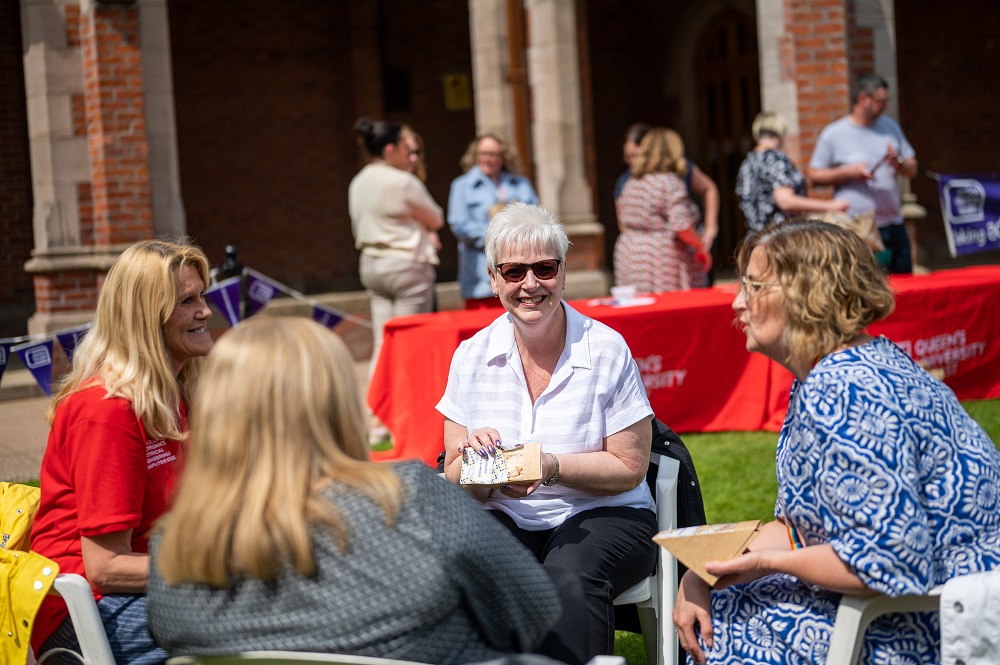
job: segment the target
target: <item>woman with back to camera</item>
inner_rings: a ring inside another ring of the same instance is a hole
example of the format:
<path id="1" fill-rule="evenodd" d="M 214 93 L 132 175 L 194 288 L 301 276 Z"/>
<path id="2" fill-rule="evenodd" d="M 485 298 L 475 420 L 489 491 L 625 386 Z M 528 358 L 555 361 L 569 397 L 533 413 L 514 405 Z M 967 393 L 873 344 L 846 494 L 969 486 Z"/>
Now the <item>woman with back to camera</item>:
<path id="1" fill-rule="evenodd" d="M 614 278 L 617 285 L 634 285 L 639 293 L 687 290 L 707 285 L 706 273 L 711 268 L 712 260 L 696 230 L 699 216 L 698 209 L 690 198 L 682 178 L 687 171 L 682 140 L 672 129 L 654 128 L 647 132 L 640 142 L 640 150 L 631 167 L 632 177 L 624 185 L 617 203 L 620 233 L 614 248 Z"/>
<path id="2" fill-rule="evenodd" d="M 356 246 L 361 252 L 359 268 L 361 281 L 368 294 L 373 332 L 373 345 L 369 373 L 373 372 L 378 360 L 385 322 L 392 317 L 432 312 L 435 268 L 438 263 L 436 231 L 444 225 L 442 209 L 437 205 L 424 185 L 412 172 L 417 169 L 418 157 L 413 151 L 415 140 L 397 123 L 360 118 L 353 129 L 372 160 L 350 182 L 348 193 L 348 204 Z M 388 440 L 389 433 L 382 424 L 373 420 L 372 444 Z"/>
<path id="3" fill-rule="evenodd" d="M 694 194 L 701 198 L 703 210 L 703 226 L 701 237 L 705 249 L 710 252 L 718 233 L 718 216 L 720 201 L 718 188 L 715 182 L 690 159 L 684 158 L 686 172 L 682 178 L 689 195 Z M 642 123 L 635 123 L 628 128 L 623 145 L 623 158 L 628 168 L 617 179 L 613 192 L 617 211 L 617 203 L 624 185 L 632 177 L 631 166 L 640 153 L 639 144 L 651 127 Z"/>
<path id="4" fill-rule="evenodd" d="M 764 112 L 757 115 L 752 126 L 752 134 L 757 143 L 754 149 L 746 157 L 737 174 L 736 192 L 744 215 L 748 235 L 761 230 L 768 225 L 782 222 L 797 213 L 845 212 L 849 206 L 849 202 L 842 199 L 827 200 L 808 197 L 805 177 L 782 150 L 788 125 L 778 113 Z"/>
<path id="5" fill-rule="evenodd" d="M 32 531 L 32 550 L 57 561 L 63 573 L 79 573 L 90 581 L 116 662 L 123 664 L 161 664 L 168 655 L 154 644 L 148 630 L 145 592 L 149 571 L 148 532 L 169 504 L 187 430 L 187 408 L 199 374 L 201 359 L 214 346 L 207 324 L 212 313 L 203 297 L 210 271 L 205 254 L 194 246 L 150 239 L 129 246 L 113 264 L 99 293 L 93 325 L 74 352 L 72 369 L 50 404 L 48 418 L 52 426 L 40 472 L 41 500 Z M 31 638 L 38 657 L 60 646 L 80 652 L 65 603 L 54 595 L 44 599 Z M 50 654 L 45 663 L 79 662 L 60 654 Z"/>
<path id="6" fill-rule="evenodd" d="M 1000 480 L 1000 454 L 981 427 L 969 417 L 951 390 L 929 374 L 888 339 L 870 337 L 864 328 L 891 313 L 895 300 L 870 249 L 856 233 L 822 222 L 795 220 L 768 227 L 747 239 L 737 256 L 742 286 L 733 303 L 748 350 L 762 354 L 787 368 L 795 377 L 776 455 L 778 490 L 774 521 L 765 525 L 747 553 L 728 561 L 707 563 L 706 570 L 721 577 L 714 590 L 690 572 L 684 576 L 673 616 L 682 644 L 697 663 L 820 663 L 825 661 L 840 596 L 876 592 L 894 596 L 923 593 L 955 576 L 993 569 L 1000 563 L 1000 518 L 996 489 Z M 938 663 L 939 630 L 937 613 L 888 615 L 873 622 L 865 635 L 860 663 Z"/>
<path id="7" fill-rule="evenodd" d="M 173 508 L 153 543 L 153 570 L 149 587 L 150 626 L 158 641 L 172 654 L 217 655 L 256 650 L 292 650 L 372 656 L 445 665 L 489 660 L 538 647 L 560 614 L 560 601 L 544 569 L 498 525 L 462 493 L 418 460 L 386 465 L 369 461 L 361 399 L 350 354 L 335 333 L 304 317 L 257 318 L 245 322 L 222 337 L 208 360 L 196 399 L 185 474 Z"/>
<path id="8" fill-rule="evenodd" d="M 510 202 L 538 203 L 538 197 L 530 181 L 517 173 L 517 160 L 508 142 L 497 133 L 485 133 L 475 137 L 460 161 L 464 174 L 452 181 L 448 205 L 448 223 L 458 242 L 458 279 L 461 293 L 467 309 L 490 308 L 499 307 L 491 288 L 484 249 L 485 234 L 489 221 L 498 211 Z"/>
<path id="9" fill-rule="evenodd" d="M 541 481 L 492 489 L 466 485 L 466 489 L 544 563 L 579 571 L 586 596 L 586 658 L 614 652 L 613 598 L 652 573 L 658 549 L 651 539 L 658 529 L 651 494 L 644 480 L 649 461 L 652 413 L 637 367 L 621 335 L 604 325 L 578 313 L 562 299 L 566 279 L 565 262 L 569 241 L 564 227 L 552 214 L 538 206 L 514 202 L 493 217 L 486 232 L 485 247 L 491 284 L 506 312 L 458 348 L 453 357 L 446 391 L 436 408 L 445 416 L 445 476 L 458 484 L 466 447 L 485 457 L 499 447 L 528 442 L 542 442 Z"/>

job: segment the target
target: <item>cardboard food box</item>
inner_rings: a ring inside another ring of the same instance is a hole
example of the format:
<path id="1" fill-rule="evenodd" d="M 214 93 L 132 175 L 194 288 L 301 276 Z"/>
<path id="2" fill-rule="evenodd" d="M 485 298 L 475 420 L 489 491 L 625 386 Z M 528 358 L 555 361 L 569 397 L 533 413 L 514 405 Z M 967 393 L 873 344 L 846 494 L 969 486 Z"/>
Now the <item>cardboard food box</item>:
<path id="1" fill-rule="evenodd" d="M 525 443 L 498 450 L 496 454 L 484 458 L 471 448 L 466 448 L 463 452 L 463 458 L 460 481 L 464 485 L 475 485 L 495 487 L 513 483 L 531 483 L 541 479 L 542 467 L 541 461 L 542 443 Z"/>
<path id="2" fill-rule="evenodd" d="M 757 535 L 761 523 L 759 519 L 741 522 L 696 526 L 663 531 L 653 537 L 654 541 L 669 551 L 680 561 L 712 587 L 719 578 L 705 571 L 705 563 L 712 561 L 723 561 L 731 559 L 742 553 Z"/>

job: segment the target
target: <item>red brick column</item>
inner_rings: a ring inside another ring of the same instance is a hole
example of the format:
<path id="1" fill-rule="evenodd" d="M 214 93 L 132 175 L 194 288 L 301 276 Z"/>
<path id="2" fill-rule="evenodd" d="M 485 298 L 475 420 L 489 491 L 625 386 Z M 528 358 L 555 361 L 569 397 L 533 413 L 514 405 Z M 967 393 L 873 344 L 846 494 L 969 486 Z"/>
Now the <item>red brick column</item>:
<path id="1" fill-rule="evenodd" d="M 820 131 L 833 120 L 845 114 L 849 110 L 850 81 L 853 75 L 849 70 L 849 35 L 847 11 L 851 0 L 785 0 L 786 43 L 781 50 L 790 57 L 784 62 L 794 79 L 798 93 L 799 133 L 797 151 L 801 158 L 792 157 L 798 164 L 808 163 Z"/>
<path id="2" fill-rule="evenodd" d="M 125 244 L 153 236 L 142 71 L 139 38 L 139 10 L 135 7 L 104 7 L 97 5 L 81 19 L 81 35 L 85 88 L 84 102 L 92 178 L 91 186 L 94 244 L 101 246 Z"/>

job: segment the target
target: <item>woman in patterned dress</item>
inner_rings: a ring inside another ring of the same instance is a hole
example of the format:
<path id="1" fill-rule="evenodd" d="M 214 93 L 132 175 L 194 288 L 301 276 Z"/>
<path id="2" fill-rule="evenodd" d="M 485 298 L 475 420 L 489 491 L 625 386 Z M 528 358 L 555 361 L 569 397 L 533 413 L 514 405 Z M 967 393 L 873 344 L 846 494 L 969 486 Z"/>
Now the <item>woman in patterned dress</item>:
<path id="1" fill-rule="evenodd" d="M 782 222 L 792 215 L 798 213 L 825 212 L 844 212 L 849 206 L 849 202 L 842 199 L 827 200 L 808 197 L 805 178 L 790 159 L 782 150 L 787 124 L 779 113 L 763 112 L 756 117 L 752 126 L 752 134 L 757 143 L 755 147 L 746 157 L 737 174 L 736 193 L 743 211 L 748 235 L 761 230 L 768 225 Z"/>
<path id="2" fill-rule="evenodd" d="M 916 364 L 887 338 L 866 335 L 865 326 L 890 314 L 895 302 L 871 251 L 856 234 L 820 221 L 792 220 L 752 236 L 738 252 L 742 286 L 733 304 L 748 347 L 782 364 L 795 375 L 788 411 L 777 446 L 778 494 L 774 521 L 765 525 L 746 553 L 729 561 L 708 563 L 707 570 L 721 578 L 713 590 L 691 572 L 684 576 L 673 617 L 683 646 L 697 663 L 821 664 L 825 661 L 840 595 L 879 592 L 891 596 L 923 593 L 953 577 L 995 568 L 1000 562 L 1000 513 L 996 488 L 1000 482 L 1000 454 L 981 427 L 968 416 L 952 391 Z M 871 624 L 864 641 L 861 662 L 912 664 L 939 662 L 937 613 L 887 615 Z"/>
<path id="3" fill-rule="evenodd" d="M 626 182 L 617 201 L 620 234 L 615 244 L 614 257 L 615 284 L 634 285 L 639 294 L 681 290 L 707 286 L 706 273 L 711 267 L 712 260 L 696 230 L 699 219 L 698 209 L 689 196 L 683 180 L 687 167 L 681 138 L 673 130 L 653 127 L 641 140 L 639 154 L 631 166 L 633 177 Z"/>

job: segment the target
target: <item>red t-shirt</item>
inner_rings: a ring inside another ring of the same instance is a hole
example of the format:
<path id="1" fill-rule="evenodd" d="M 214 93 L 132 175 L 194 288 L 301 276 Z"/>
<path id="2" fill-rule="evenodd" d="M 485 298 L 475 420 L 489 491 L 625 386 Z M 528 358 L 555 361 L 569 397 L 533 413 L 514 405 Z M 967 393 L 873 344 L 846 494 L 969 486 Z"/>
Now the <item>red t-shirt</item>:
<path id="1" fill-rule="evenodd" d="M 127 399 L 107 398 L 105 387 L 98 385 L 71 395 L 58 406 L 41 465 L 41 497 L 32 532 L 31 549 L 57 562 L 62 573 L 77 573 L 86 577 L 81 552 L 81 536 L 92 537 L 132 528 L 131 551 L 147 553 L 149 532 L 155 521 L 167 510 L 179 468 L 180 441 L 150 439 Z M 68 614 L 65 604 L 59 597 L 47 596 L 38 613 L 32 635 L 32 644 L 37 651 Z M 186 430 L 186 411 L 181 405 L 181 425 Z M 95 599 L 103 596 L 95 592 Z"/>

